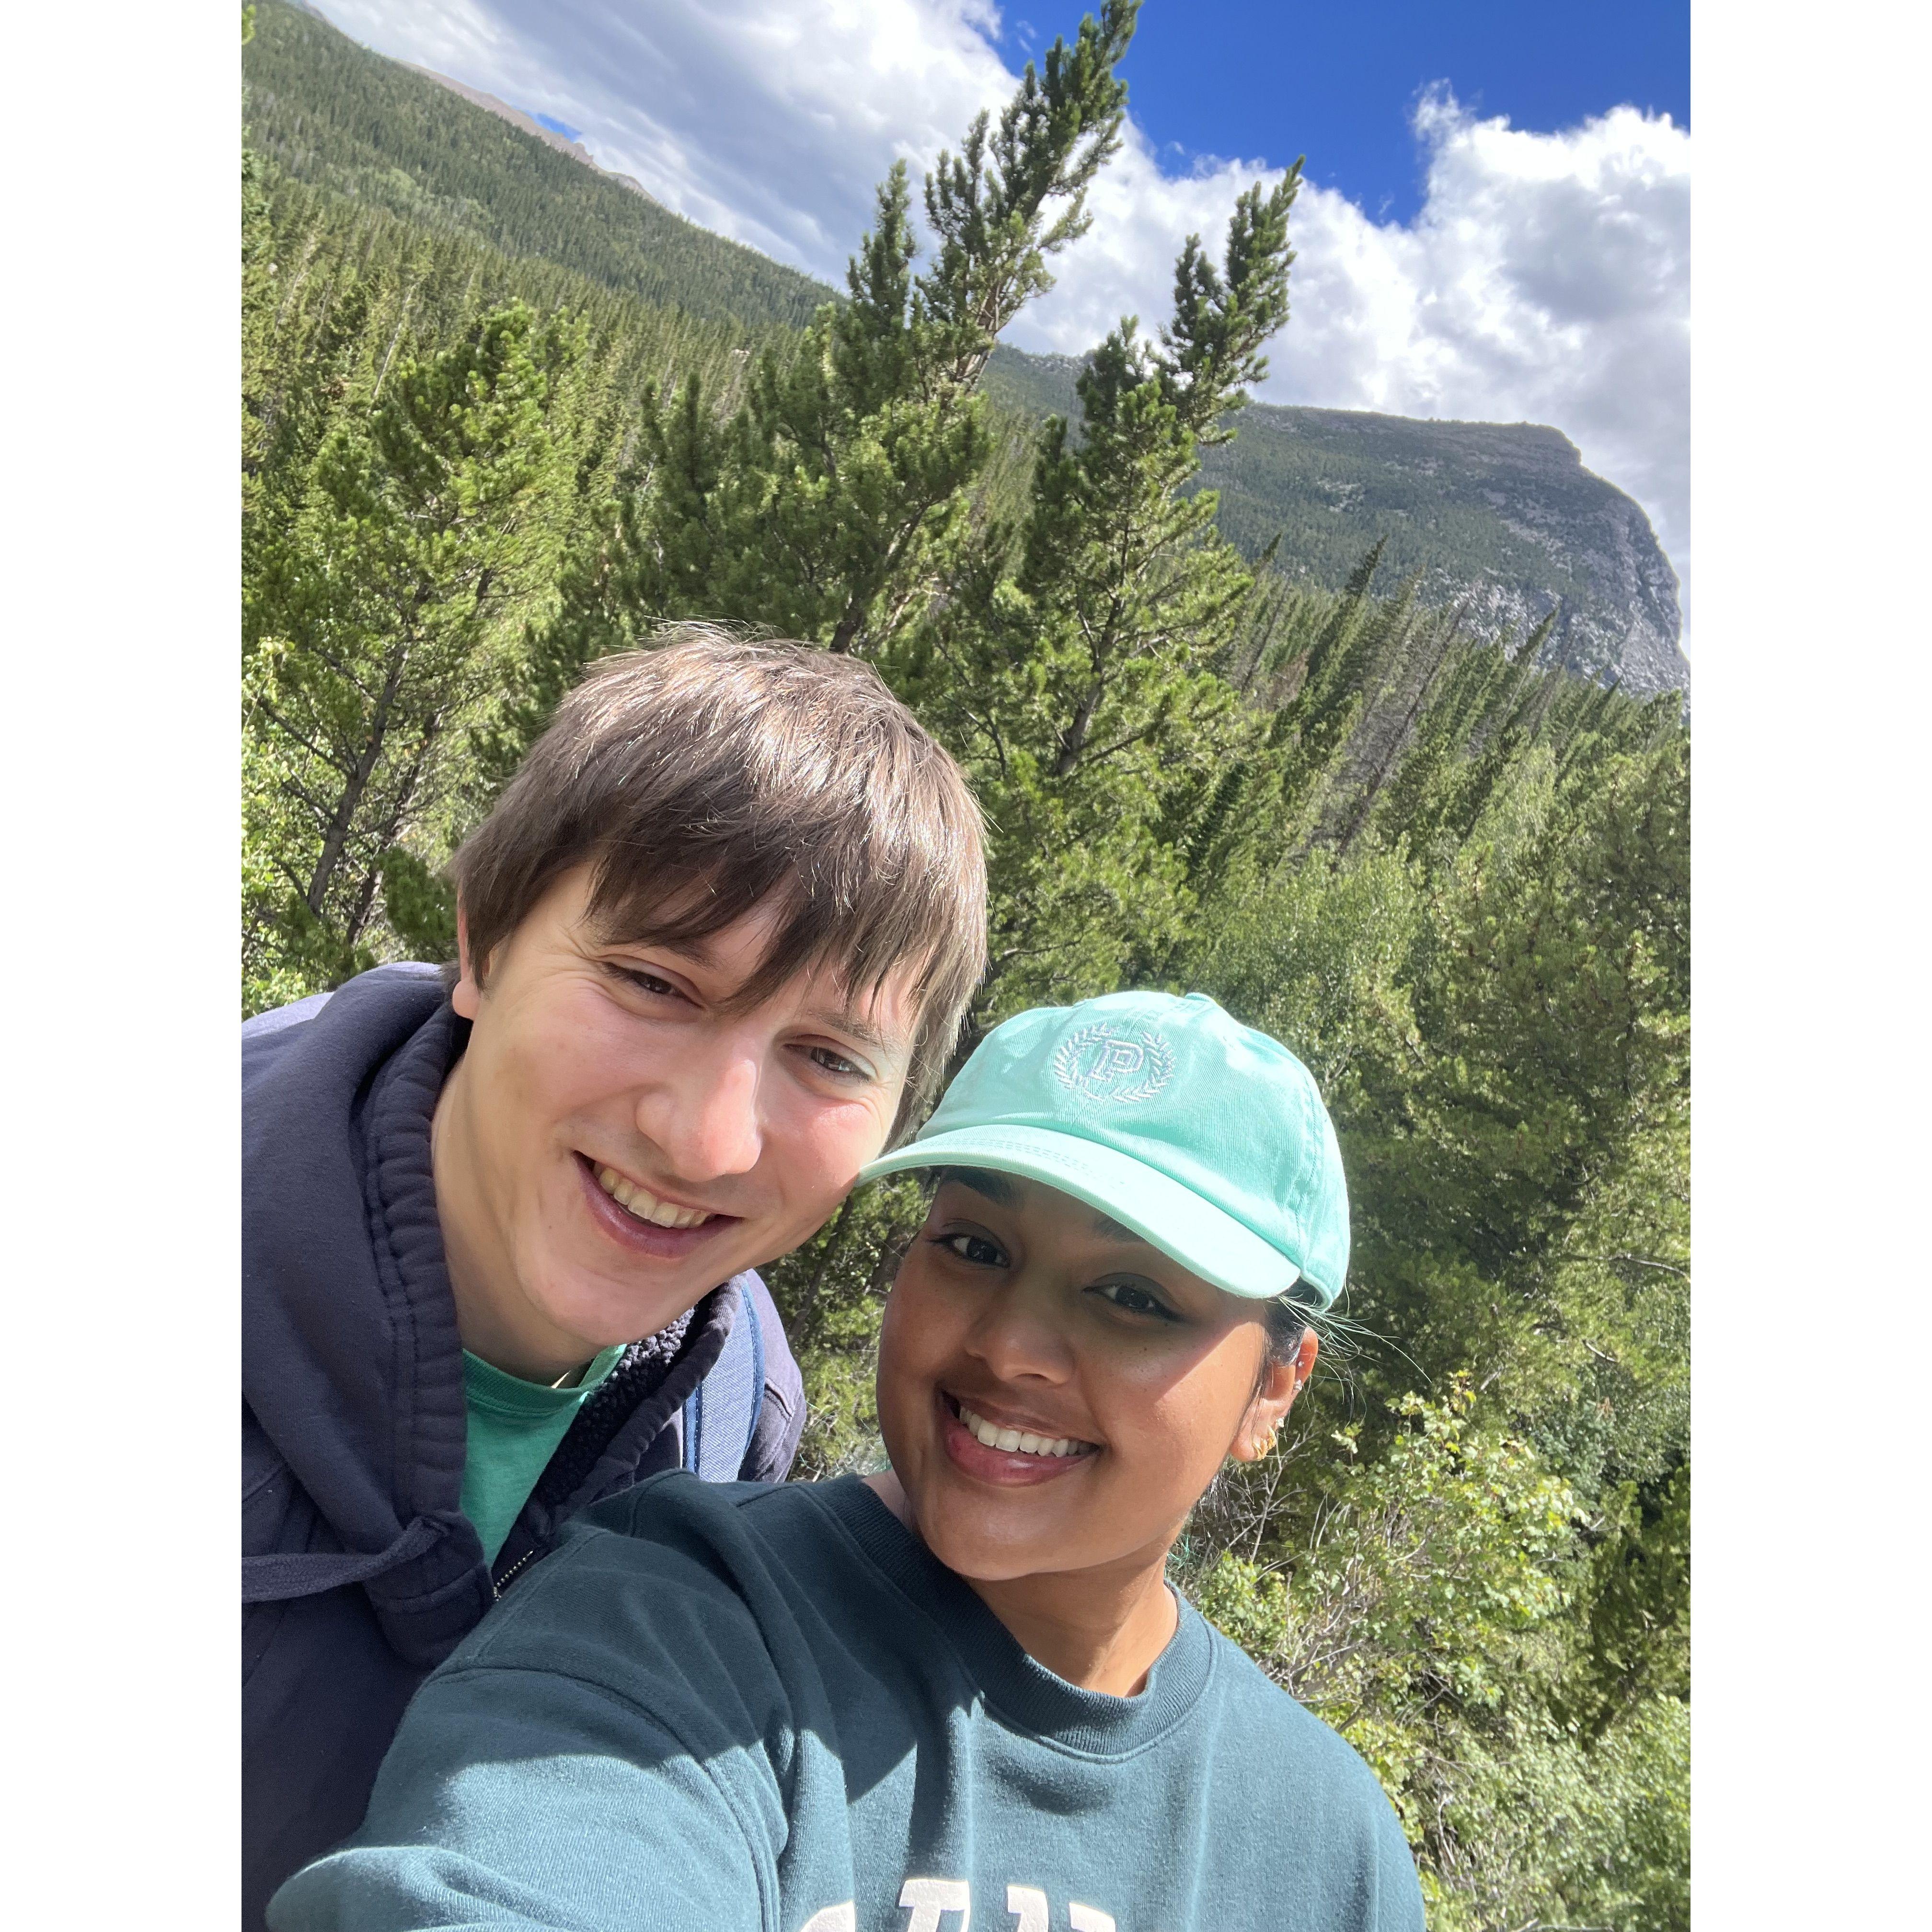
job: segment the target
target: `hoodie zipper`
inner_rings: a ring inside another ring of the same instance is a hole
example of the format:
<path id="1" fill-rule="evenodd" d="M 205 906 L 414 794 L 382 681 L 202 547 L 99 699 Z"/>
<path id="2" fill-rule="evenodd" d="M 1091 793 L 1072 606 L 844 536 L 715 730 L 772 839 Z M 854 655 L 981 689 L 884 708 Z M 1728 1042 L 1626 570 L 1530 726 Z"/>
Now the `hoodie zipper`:
<path id="1" fill-rule="evenodd" d="M 493 1579 L 494 1598 L 500 1600 L 506 1588 L 518 1574 L 544 1552 L 539 1546 L 529 1550 L 500 1578 Z"/>

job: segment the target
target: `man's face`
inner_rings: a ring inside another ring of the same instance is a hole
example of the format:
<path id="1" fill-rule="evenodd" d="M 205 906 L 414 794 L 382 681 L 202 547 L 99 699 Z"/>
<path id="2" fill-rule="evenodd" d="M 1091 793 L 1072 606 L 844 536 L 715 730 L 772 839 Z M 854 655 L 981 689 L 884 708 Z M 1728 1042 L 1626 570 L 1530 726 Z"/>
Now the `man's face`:
<path id="1" fill-rule="evenodd" d="M 735 1273 L 790 1252 L 821 1226 L 887 1137 L 903 1091 L 916 1017 L 905 971 L 874 994 L 848 994 L 830 970 L 801 976 L 748 1010 L 724 1010 L 760 962 L 778 916 L 765 906 L 691 950 L 614 940 L 587 920 L 588 867 L 560 878 L 489 962 L 483 988 L 466 959 L 453 1004 L 473 1024 L 470 1042 L 439 1099 L 433 1140 L 438 1205 L 465 1346 L 511 1372 L 550 1381 L 606 1346 L 654 1334 Z"/>

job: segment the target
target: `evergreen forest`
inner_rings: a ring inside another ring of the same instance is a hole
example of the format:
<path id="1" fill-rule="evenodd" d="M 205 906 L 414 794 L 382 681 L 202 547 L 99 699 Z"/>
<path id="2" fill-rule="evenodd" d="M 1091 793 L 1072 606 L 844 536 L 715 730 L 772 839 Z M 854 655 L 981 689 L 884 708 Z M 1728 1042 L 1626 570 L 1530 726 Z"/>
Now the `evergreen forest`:
<path id="1" fill-rule="evenodd" d="M 670 620 L 699 616 L 863 656 L 962 761 L 988 820 L 992 962 L 961 1049 L 1010 1012 L 1134 985 L 1208 992 L 1309 1064 L 1335 1113 L 1352 1192 L 1355 1256 L 1312 1384 L 1273 1455 L 1223 1478 L 1174 1555 L 1174 1582 L 1274 1677 L 1356 1744 L 1396 1804 L 1421 1873 L 1432 1932 L 1680 1932 L 1688 1925 L 1688 728 L 1675 693 L 1644 703 L 1537 662 L 1541 636 L 1476 637 L 1376 544 L 1338 589 L 1312 586 L 1282 538 L 1238 549 L 1219 529 L 1203 454 L 1226 446 L 1289 310 L 1296 177 L 1242 197 L 1225 233 L 1188 241 L 1163 316 L 1122 322 L 1080 367 L 1065 411 L 1046 418 L 996 406 L 983 381 L 998 338 L 1087 231 L 1086 192 L 1118 145 L 1136 0 L 1108 0 L 921 181 L 892 170 L 837 298 L 790 309 L 751 267 L 700 301 L 651 260 L 688 238 L 633 225 L 624 258 L 542 248 L 500 208 L 450 219 L 463 162 L 446 154 L 389 188 L 299 176 L 251 64 L 242 178 L 243 1006 L 250 1012 L 330 986 L 382 959 L 452 956 L 454 910 L 442 869 L 584 668 Z M 769 1270 L 812 1402 L 800 1476 L 873 1466 L 871 1354 L 893 1259 L 922 1213 L 909 1180 L 856 1194 L 816 1240 Z M 641 199 L 496 122 L 584 194 Z M 264 0 L 260 38 L 305 17 Z"/>

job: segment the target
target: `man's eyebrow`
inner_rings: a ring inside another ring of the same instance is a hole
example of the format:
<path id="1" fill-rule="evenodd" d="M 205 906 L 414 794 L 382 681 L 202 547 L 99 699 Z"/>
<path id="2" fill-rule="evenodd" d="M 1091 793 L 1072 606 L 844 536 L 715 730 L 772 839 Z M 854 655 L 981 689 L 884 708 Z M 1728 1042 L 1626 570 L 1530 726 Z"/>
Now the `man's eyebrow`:
<path id="1" fill-rule="evenodd" d="M 807 1010 L 800 1016 L 805 1023 L 842 1033 L 868 1051 L 887 1058 L 910 1054 L 907 1042 L 899 1034 L 886 1030 L 842 1007 L 823 1006 Z M 689 960 L 707 970 L 717 970 L 717 956 L 704 936 L 670 940 L 646 940 L 605 928 L 597 934 L 601 944 L 617 946 L 654 945 L 674 956 Z"/>
<path id="2" fill-rule="evenodd" d="M 691 961 L 709 970 L 716 970 L 718 962 L 706 935 L 673 939 L 644 936 L 624 931 L 615 925 L 592 920 L 589 923 L 590 934 L 598 944 L 613 947 L 654 948 Z"/>
<path id="3" fill-rule="evenodd" d="M 906 1052 L 905 1042 L 896 1034 L 887 1031 L 850 1012 L 841 1009 L 823 1008 L 810 1010 L 800 1016 L 805 1022 L 845 1034 L 858 1044 L 883 1057 L 891 1057 Z"/>

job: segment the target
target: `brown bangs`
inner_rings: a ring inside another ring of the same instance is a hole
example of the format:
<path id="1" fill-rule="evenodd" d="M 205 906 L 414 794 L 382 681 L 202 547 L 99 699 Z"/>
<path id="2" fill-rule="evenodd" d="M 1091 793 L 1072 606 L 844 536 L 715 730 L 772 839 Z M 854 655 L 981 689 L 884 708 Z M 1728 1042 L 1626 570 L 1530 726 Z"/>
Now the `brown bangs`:
<path id="1" fill-rule="evenodd" d="M 986 884 L 979 811 L 956 766 L 866 665 L 802 644 L 743 641 L 706 627 L 686 626 L 658 647 L 605 660 L 572 693 L 485 823 L 459 852 L 453 868 L 478 972 L 556 878 L 578 863 L 593 866 L 590 913 L 610 939 L 695 947 L 766 904 L 779 909 L 767 952 L 736 1002 L 754 1005 L 802 973 L 828 968 L 853 998 L 909 969 L 918 1024 L 900 1130 L 916 1120 L 946 1066 L 964 1008 L 986 967 Z"/>

